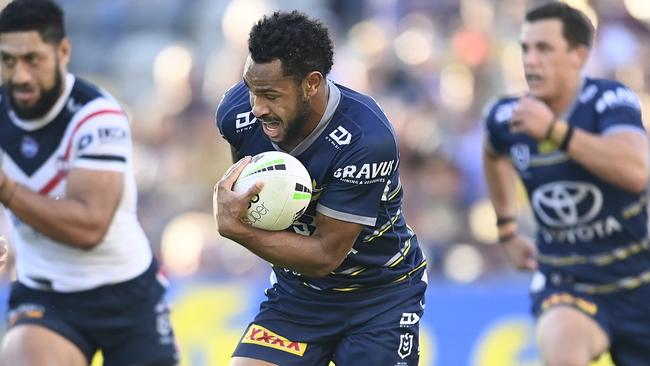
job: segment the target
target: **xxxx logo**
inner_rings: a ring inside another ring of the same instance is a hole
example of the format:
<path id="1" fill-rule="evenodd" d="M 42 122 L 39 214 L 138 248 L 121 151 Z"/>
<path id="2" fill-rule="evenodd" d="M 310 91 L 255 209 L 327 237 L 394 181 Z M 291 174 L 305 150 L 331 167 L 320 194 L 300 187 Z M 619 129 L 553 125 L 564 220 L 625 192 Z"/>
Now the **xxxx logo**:
<path id="1" fill-rule="evenodd" d="M 303 356 L 308 344 L 304 343 L 294 342 L 274 333 L 267 329 L 256 324 L 252 324 L 247 331 L 241 342 L 253 344 L 276 349 L 296 355 Z"/>

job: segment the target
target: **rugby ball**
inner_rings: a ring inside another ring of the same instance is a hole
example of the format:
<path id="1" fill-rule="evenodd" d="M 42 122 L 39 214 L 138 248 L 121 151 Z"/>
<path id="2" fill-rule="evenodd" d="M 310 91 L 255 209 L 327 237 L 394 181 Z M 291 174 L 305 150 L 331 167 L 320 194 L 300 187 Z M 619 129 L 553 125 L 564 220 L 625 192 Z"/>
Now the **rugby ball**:
<path id="1" fill-rule="evenodd" d="M 261 229 L 276 231 L 286 229 L 299 217 L 304 213 L 311 199 L 311 179 L 308 172 L 301 162 L 291 155 L 276 150 L 255 155 L 239 176 L 233 188 L 235 192 L 245 192 L 258 181 L 262 181 L 264 185 L 261 192 L 250 200 L 246 216 L 242 219 L 245 223 Z"/>

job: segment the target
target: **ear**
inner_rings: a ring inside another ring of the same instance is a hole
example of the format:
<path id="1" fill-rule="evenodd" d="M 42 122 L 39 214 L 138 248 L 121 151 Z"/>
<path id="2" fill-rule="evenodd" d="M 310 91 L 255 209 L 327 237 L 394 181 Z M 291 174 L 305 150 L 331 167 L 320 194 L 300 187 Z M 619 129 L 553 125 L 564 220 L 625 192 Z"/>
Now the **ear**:
<path id="1" fill-rule="evenodd" d="M 581 69 L 584 67 L 588 60 L 589 54 L 590 49 L 587 46 L 583 45 L 579 45 L 574 48 L 573 52 L 574 58 L 574 63 L 575 61 L 577 67 Z"/>
<path id="2" fill-rule="evenodd" d="M 308 98 L 312 97 L 317 94 L 318 90 L 322 84 L 324 80 L 323 76 L 320 72 L 316 71 L 311 71 L 303 80 L 303 89 L 304 93 Z"/>
<path id="3" fill-rule="evenodd" d="M 57 48 L 57 52 L 59 60 L 61 67 L 66 69 L 70 59 L 71 49 L 71 44 L 68 38 L 64 38 L 59 44 Z"/>

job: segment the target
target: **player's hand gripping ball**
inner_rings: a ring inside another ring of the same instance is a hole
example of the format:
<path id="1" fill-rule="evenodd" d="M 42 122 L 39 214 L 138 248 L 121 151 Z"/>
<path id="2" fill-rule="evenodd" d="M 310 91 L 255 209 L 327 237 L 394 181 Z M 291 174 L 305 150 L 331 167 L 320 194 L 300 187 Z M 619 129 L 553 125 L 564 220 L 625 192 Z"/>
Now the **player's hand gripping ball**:
<path id="1" fill-rule="evenodd" d="M 245 223 L 261 229 L 276 231 L 286 229 L 298 218 L 304 213 L 311 199 L 311 179 L 308 172 L 301 162 L 289 154 L 273 151 L 258 154 L 254 156 L 249 164 L 245 167 L 232 189 L 239 193 L 247 191 L 252 185 L 259 181 L 265 182 L 261 192 L 250 200 L 247 215 L 242 219 Z"/>

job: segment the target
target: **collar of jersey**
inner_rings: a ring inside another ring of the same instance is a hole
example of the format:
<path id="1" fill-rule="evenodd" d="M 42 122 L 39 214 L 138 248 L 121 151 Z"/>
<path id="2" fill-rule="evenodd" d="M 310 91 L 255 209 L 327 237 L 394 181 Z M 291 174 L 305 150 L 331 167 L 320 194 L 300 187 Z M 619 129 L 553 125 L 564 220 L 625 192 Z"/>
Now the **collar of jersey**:
<path id="1" fill-rule="evenodd" d="M 13 123 L 17 126 L 24 130 L 33 131 L 43 127 L 56 118 L 56 116 L 60 113 L 69 97 L 75 81 L 75 76 L 69 73 L 66 76 L 65 89 L 59 98 L 50 110 L 42 117 L 37 119 L 27 120 L 20 119 L 12 109 L 9 114 Z"/>
<path id="2" fill-rule="evenodd" d="M 324 113 L 321 119 L 315 129 L 302 141 L 293 149 L 289 153 L 295 157 L 303 152 L 317 139 L 327 126 L 332 118 L 339 104 L 341 97 L 341 93 L 338 87 L 333 82 L 328 79 L 327 82 L 329 93 L 327 105 Z M 275 150 L 280 151 L 285 151 L 276 144 L 272 143 Z"/>

